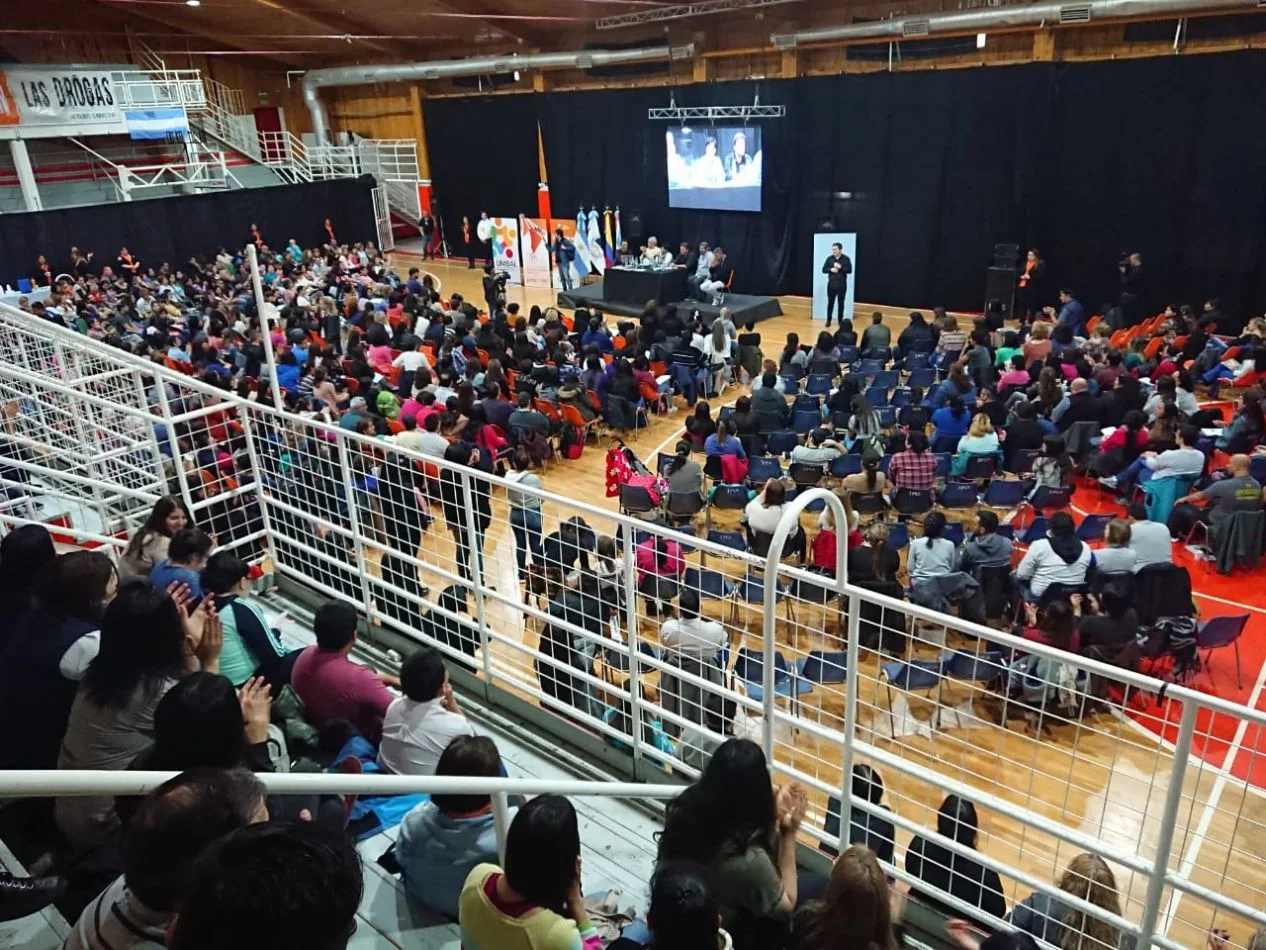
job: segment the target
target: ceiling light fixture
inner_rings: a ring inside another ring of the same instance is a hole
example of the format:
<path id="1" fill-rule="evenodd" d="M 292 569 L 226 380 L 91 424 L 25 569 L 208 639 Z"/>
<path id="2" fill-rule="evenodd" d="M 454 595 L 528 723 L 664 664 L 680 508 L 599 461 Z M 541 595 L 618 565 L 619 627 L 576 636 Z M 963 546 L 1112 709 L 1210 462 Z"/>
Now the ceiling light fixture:
<path id="1" fill-rule="evenodd" d="M 987 33 L 981 32 L 976 34 L 976 49 L 985 49 L 987 38 Z"/>
<path id="2" fill-rule="evenodd" d="M 513 74 L 513 78 L 516 82 L 520 81 L 520 70 L 515 70 Z"/>
<path id="3" fill-rule="evenodd" d="M 201 4 L 201 0 L 185 0 L 186 5 L 192 7 L 199 7 Z"/>

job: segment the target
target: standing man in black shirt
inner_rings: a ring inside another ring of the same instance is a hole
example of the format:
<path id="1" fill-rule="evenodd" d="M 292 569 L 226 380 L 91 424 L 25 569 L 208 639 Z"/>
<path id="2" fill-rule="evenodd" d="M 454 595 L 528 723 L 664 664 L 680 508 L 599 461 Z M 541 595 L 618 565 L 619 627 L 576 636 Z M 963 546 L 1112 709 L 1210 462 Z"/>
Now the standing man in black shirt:
<path id="1" fill-rule="evenodd" d="M 832 252 L 826 259 L 822 267 L 822 273 L 827 274 L 827 291 L 828 301 L 826 319 L 826 328 L 831 326 L 833 311 L 837 302 L 840 321 L 845 319 L 845 305 L 848 277 L 852 269 L 851 260 L 843 254 L 842 245 L 837 242 L 832 245 Z"/>
<path id="2" fill-rule="evenodd" d="M 424 242 L 424 260 L 436 257 L 433 245 L 433 241 L 435 229 L 435 220 L 428 210 L 423 212 L 419 224 Z"/>

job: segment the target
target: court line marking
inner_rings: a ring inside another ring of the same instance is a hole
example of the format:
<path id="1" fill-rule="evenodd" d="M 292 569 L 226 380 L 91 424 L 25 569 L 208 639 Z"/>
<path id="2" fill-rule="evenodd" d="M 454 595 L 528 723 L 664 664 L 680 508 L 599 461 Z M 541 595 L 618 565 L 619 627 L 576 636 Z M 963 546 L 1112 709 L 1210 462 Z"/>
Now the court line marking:
<path id="1" fill-rule="evenodd" d="M 1188 827 L 1189 844 L 1178 872 L 1180 878 L 1188 878 L 1195 865 L 1223 792 L 1228 782 L 1225 774 L 1231 770 L 1240 751 L 1249 726 L 1248 720 L 1241 719 L 1222 765 L 1221 772 L 1216 779 L 1205 805 L 1193 837 Z M 1177 909 L 1184 895 L 1184 891 L 1173 889 L 1159 931 L 1163 935 L 1167 935 L 1176 915 Z M 1256 709 L 1266 682 L 1266 664 L 1262 664 L 1247 705 L 1251 708 Z M 1227 848 L 1231 848 L 1234 844 L 1229 842 Z"/>

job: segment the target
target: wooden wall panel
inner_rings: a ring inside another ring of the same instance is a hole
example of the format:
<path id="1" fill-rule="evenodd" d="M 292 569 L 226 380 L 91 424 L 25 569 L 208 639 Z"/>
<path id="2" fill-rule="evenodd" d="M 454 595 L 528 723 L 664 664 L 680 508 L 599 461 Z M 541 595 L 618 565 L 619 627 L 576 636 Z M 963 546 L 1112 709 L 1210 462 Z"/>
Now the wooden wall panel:
<path id="1" fill-rule="evenodd" d="M 414 126 L 407 85 L 394 84 L 390 86 L 365 86 L 328 89 L 322 91 L 332 130 L 353 132 L 368 138 L 386 139 L 415 138 Z"/>

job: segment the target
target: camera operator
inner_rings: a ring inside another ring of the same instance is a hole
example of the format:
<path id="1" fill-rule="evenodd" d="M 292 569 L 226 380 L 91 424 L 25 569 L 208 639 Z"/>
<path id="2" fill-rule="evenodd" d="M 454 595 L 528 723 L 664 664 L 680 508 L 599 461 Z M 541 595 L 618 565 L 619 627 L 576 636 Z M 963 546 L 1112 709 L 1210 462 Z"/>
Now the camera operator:
<path id="1" fill-rule="evenodd" d="M 490 317 L 494 315 L 504 301 L 506 284 L 508 279 L 508 273 L 495 271 L 494 266 L 491 262 L 484 267 L 484 276 L 482 281 L 484 297 Z"/>
<path id="2" fill-rule="evenodd" d="M 1124 254 L 1118 264 L 1120 288 L 1118 307 L 1121 313 L 1121 325 L 1118 329 L 1135 325 L 1144 317 L 1143 284 L 1144 272 L 1142 255 L 1138 251 Z"/>

